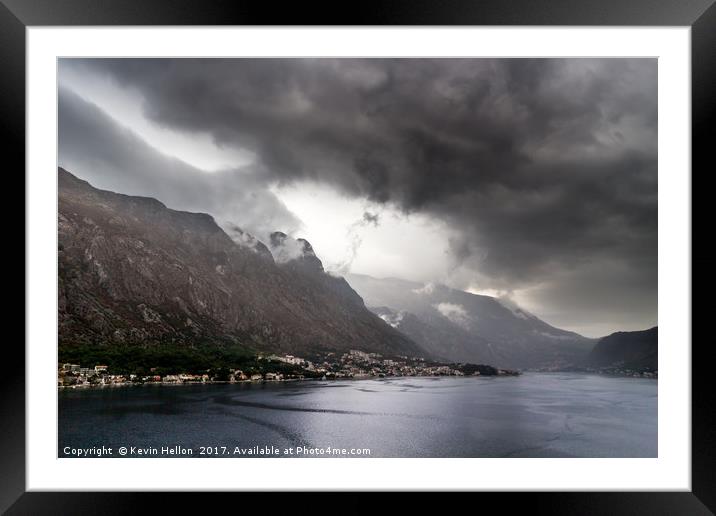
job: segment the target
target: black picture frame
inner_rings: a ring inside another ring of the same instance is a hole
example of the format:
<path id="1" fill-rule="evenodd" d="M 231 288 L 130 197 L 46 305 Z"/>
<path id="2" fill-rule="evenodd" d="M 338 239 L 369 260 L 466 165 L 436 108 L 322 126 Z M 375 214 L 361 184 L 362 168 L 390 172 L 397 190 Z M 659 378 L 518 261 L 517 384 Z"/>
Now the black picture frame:
<path id="1" fill-rule="evenodd" d="M 708 129 L 713 125 L 716 96 L 716 6 L 713 0 L 489 0 L 455 0 L 448 2 L 409 0 L 360 3 L 351 8 L 337 2 L 332 5 L 214 0 L 165 0 L 161 1 L 101 0 L 0 0 L 0 125 L 3 139 L 6 192 L 11 191 L 7 178 L 15 178 L 14 193 L 24 188 L 25 152 L 25 30 L 27 26 L 118 25 L 454 25 L 691 26 L 692 48 L 692 231 L 709 223 L 702 198 L 711 189 L 705 188 L 712 152 Z M 698 341 L 692 332 L 692 492 L 548 493 L 491 493 L 469 494 L 480 498 L 466 502 L 484 511 L 523 502 L 532 513 L 569 514 L 712 514 L 716 509 L 716 433 L 714 426 L 714 391 L 709 381 L 708 338 Z M 182 513 L 207 507 L 206 494 L 177 493 L 172 496 L 154 493 L 129 493 L 25 492 L 25 381 L 25 354 L 15 339 L 7 339 L 3 348 L 3 372 L 0 388 L 0 510 L 10 514 L 125 514 L 129 508 L 135 513 L 159 501 L 165 514 L 180 509 Z M 692 273 L 706 271 L 692 287 L 692 295 L 712 291 L 712 280 L 707 270 L 706 243 L 697 245 L 692 236 Z M 369 495 L 347 494 L 352 500 L 330 501 L 334 494 L 322 496 L 321 507 L 346 508 L 374 507 Z M 293 493 L 289 496 L 271 494 L 271 506 L 311 507 L 304 494 Z M 707 305 L 692 302 L 692 331 L 704 327 Z M 401 503 L 405 511 L 423 506 L 423 494 L 415 494 Z M 260 500 L 260 494 L 241 493 L 241 505 Z M 236 493 L 218 494 L 230 508 Z M 450 504 L 461 504 L 454 497 Z M 686 346 L 690 343 L 668 343 Z"/>

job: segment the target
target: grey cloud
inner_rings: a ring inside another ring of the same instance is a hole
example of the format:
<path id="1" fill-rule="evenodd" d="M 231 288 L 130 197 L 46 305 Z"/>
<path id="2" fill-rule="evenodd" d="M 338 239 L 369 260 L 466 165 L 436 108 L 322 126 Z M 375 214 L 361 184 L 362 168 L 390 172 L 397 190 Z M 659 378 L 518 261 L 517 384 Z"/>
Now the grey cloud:
<path id="1" fill-rule="evenodd" d="M 656 324 L 658 285 L 655 277 L 638 273 L 639 263 L 632 263 L 622 260 L 604 259 L 553 274 L 548 280 L 528 291 L 525 301 L 539 310 L 540 315 L 559 327 L 574 330 L 591 337 L 603 336 L 617 330 L 635 330 L 644 329 Z"/>
<path id="2" fill-rule="evenodd" d="M 211 213 L 234 239 L 248 246 L 256 244 L 249 236 L 236 229 L 236 225 L 266 241 L 270 233 L 279 227 L 289 230 L 297 230 L 302 223 L 265 187 L 266 176 L 256 167 L 208 173 L 161 153 L 147 144 L 130 130 L 119 125 L 99 108 L 66 89 L 59 88 L 59 164 L 99 188 L 130 194 L 157 197 L 170 208 Z"/>
<path id="3" fill-rule="evenodd" d="M 368 211 L 364 212 L 362 221 L 366 224 L 370 224 L 376 227 L 379 225 L 380 216 L 376 213 L 372 213 Z"/>
<path id="4" fill-rule="evenodd" d="M 346 231 L 346 241 L 348 245 L 346 258 L 340 262 L 331 266 L 331 272 L 335 274 L 342 275 L 347 274 L 350 270 L 351 266 L 357 257 L 360 248 L 363 242 L 363 237 L 360 230 L 369 226 L 378 227 L 380 219 L 380 214 L 365 211 L 362 217 L 350 225 Z"/>

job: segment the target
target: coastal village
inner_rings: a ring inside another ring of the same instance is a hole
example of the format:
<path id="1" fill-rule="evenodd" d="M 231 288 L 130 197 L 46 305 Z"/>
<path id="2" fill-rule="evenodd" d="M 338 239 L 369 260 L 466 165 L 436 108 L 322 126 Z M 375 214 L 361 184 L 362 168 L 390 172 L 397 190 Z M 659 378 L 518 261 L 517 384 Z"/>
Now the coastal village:
<path id="1" fill-rule="evenodd" d="M 165 374 L 154 374 L 159 368 L 152 368 L 149 374 L 119 374 L 103 363 L 92 365 L 65 363 L 58 368 L 58 387 L 79 387 L 145 384 L 224 383 L 291 381 L 309 379 L 327 380 L 427 376 L 493 376 L 518 375 L 518 371 L 498 369 L 488 365 L 467 364 L 444 364 L 427 361 L 423 358 L 406 356 L 386 358 L 377 353 L 366 353 L 356 349 L 343 354 L 328 353 L 312 361 L 308 359 L 292 355 L 258 354 L 257 359 L 258 367 L 240 369 L 234 368 L 207 371 L 200 374 L 185 373 Z"/>
<path id="2" fill-rule="evenodd" d="M 600 368 L 590 367 L 574 368 L 570 371 L 614 376 L 638 378 L 643 378 L 658 379 L 658 370 L 644 369 L 638 369 L 626 366 L 614 365 L 616 366 L 604 367 Z"/>

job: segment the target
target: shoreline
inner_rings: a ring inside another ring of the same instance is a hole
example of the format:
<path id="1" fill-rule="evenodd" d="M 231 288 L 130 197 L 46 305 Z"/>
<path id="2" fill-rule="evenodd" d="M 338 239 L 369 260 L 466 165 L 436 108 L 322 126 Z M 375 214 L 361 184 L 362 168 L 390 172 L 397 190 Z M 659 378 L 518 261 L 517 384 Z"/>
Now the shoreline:
<path id="1" fill-rule="evenodd" d="M 189 382 L 148 382 L 136 383 L 128 382 L 99 385 L 77 385 L 57 386 L 58 391 L 63 390 L 76 390 L 139 387 L 173 387 L 207 385 L 277 385 L 286 383 L 307 382 L 342 382 L 371 380 L 420 379 L 429 379 L 434 380 L 448 378 L 463 379 L 517 377 L 527 374 L 549 375 L 554 374 L 580 374 L 590 376 L 631 379 L 651 380 L 658 381 L 658 377 L 636 377 L 629 375 L 612 374 L 593 372 L 561 371 L 524 371 L 517 375 L 473 375 L 469 376 L 449 375 L 430 375 L 374 377 L 374 376 L 351 378 L 346 377 L 325 379 L 319 378 L 312 378 L 277 380 L 263 380 L 221 381 Z"/>
<path id="2" fill-rule="evenodd" d="M 335 378 L 326 379 L 316 378 L 293 379 L 283 380 L 264 380 L 222 381 L 188 382 L 148 382 L 136 383 L 128 382 L 99 385 L 77 385 L 57 386 L 57 390 L 77 390 L 134 387 L 156 386 L 169 387 L 205 385 L 276 385 L 285 383 L 306 382 L 344 382 L 351 381 L 407 379 L 430 379 L 453 378 L 467 379 L 480 378 L 516 377 L 521 375 L 477 375 L 473 376 L 445 375 L 436 375 L 434 376 L 425 375 L 421 376 L 395 376 L 383 377 Z"/>

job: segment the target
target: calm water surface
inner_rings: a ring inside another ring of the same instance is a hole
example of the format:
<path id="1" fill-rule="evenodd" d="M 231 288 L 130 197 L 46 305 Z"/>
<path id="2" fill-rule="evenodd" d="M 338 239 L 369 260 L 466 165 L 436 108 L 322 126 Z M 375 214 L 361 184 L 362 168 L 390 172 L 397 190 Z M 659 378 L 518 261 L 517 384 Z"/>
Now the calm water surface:
<path id="1" fill-rule="evenodd" d="M 64 390 L 59 391 L 59 455 L 64 457 L 63 448 L 112 447 L 115 457 L 120 446 L 156 447 L 177 446 L 193 450 L 196 457 L 203 446 L 225 446 L 231 453 L 236 447 L 317 448 L 369 448 L 371 457 L 657 457 L 657 380 L 564 373 L 527 373 L 519 377 L 467 378 L 397 378 L 374 380 L 318 382 L 313 381 L 261 384 L 150 386 Z"/>

